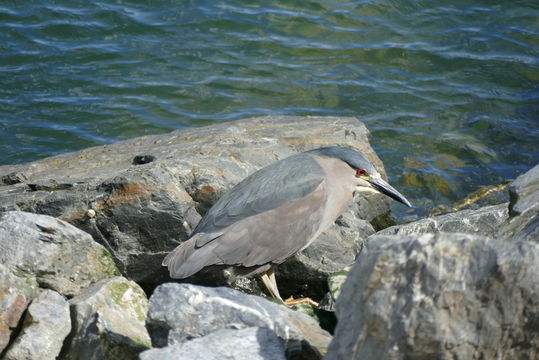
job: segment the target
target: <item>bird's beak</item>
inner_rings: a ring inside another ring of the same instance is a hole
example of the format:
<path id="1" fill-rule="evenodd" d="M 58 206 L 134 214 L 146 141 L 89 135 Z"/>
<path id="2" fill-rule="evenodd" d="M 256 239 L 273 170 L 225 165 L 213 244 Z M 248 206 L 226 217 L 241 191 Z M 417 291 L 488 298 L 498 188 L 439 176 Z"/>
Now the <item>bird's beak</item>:
<path id="1" fill-rule="evenodd" d="M 381 178 L 371 178 L 368 180 L 372 187 L 376 190 L 408 206 L 408 207 L 412 207 L 411 203 L 400 193 L 394 188 L 389 184 Z"/>

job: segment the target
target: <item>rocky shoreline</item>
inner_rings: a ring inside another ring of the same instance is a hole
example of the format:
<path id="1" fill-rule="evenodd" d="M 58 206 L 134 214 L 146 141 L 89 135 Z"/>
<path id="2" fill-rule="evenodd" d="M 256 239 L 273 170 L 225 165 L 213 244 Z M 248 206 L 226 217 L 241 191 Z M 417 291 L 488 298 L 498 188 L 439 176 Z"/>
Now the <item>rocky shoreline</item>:
<path id="1" fill-rule="evenodd" d="M 160 264 L 166 253 L 185 239 L 204 213 L 222 193 L 253 171 L 288 155 L 326 145 L 349 145 L 364 153 L 385 177 L 383 165 L 368 142 L 368 129 L 354 118 L 322 117 L 264 117 L 139 138 L 44 159 L 32 163 L 0 167 L 0 359 L 320 359 L 341 359 L 448 358 L 459 359 L 486 358 L 536 359 L 539 342 L 539 165 L 509 184 L 510 202 L 454 212 L 376 231 L 388 225 L 389 201 L 380 195 L 362 196 L 311 246 L 279 267 L 278 281 L 285 296 L 309 296 L 323 301 L 323 309 L 290 309 L 267 299 L 254 279 L 234 278 L 219 269 L 211 269 L 182 283 L 172 282 Z M 333 332 L 331 319 L 334 310 L 339 323 Z"/>

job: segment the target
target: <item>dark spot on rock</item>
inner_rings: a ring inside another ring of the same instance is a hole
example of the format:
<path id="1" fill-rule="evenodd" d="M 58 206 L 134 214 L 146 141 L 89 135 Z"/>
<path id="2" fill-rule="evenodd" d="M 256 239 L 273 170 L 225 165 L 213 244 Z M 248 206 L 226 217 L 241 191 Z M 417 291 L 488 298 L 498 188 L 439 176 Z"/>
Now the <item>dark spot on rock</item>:
<path id="1" fill-rule="evenodd" d="M 154 161 L 155 160 L 155 156 L 151 155 L 138 155 L 134 157 L 132 163 L 134 165 L 140 165 L 150 163 Z"/>
<path id="2" fill-rule="evenodd" d="M 45 180 L 41 181 L 31 184 L 27 184 L 31 191 L 45 191 L 64 190 L 73 187 L 73 184 L 67 183 L 59 183 L 55 180 L 53 179 L 51 180 Z"/>
<path id="3" fill-rule="evenodd" d="M 40 231 L 44 233 L 52 234 L 56 233 L 56 229 L 49 227 L 43 226 L 39 224 L 36 224 Z"/>
<path id="4" fill-rule="evenodd" d="M 345 138 L 351 136 L 356 140 L 357 138 L 357 134 L 352 130 L 345 130 Z"/>
<path id="5" fill-rule="evenodd" d="M 23 173 L 19 172 L 13 172 L 8 174 L 1 177 L 0 180 L 1 183 L 7 185 L 11 185 L 23 182 L 27 179 L 25 175 Z"/>

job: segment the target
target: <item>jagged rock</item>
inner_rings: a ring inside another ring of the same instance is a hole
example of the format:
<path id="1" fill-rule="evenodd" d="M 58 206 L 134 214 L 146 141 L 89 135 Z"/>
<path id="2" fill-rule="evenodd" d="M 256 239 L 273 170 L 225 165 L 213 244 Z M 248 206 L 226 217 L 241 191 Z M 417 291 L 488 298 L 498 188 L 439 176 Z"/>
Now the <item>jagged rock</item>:
<path id="1" fill-rule="evenodd" d="M 0 187 L 0 210 L 20 210 L 51 215 L 69 222 L 89 233 L 99 242 L 112 252 L 126 276 L 150 288 L 169 278 L 161 265 L 164 256 L 177 245 L 186 239 L 205 211 L 228 189 L 259 168 L 295 153 L 326 145 L 339 145 L 352 146 L 366 155 L 378 169 L 380 173 L 385 174 L 382 164 L 368 143 L 368 129 L 355 118 L 333 117 L 302 117 L 270 116 L 173 132 L 169 134 L 143 137 L 48 158 L 27 164 L 0 167 L 0 177 L 14 178 L 10 174 L 18 174 L 16 183 Z M 310 246 L 308 251 L 291 260 L 298 272 L 292 271 L 284 263 L 278 279 L 281 284 L 281 293 L 286 296 L 298 291 L 315 296 L 310 289 L 315 289 L 321 297 L 327 273 L 338 270 L 337 266 L 348 263 L 371 230 L 362 224 L 343 239 L 342 233 L 348 231 L 345 226 L 335 227 Z M 389 211 L 389 200 L 385 195 L 365 194 L 357 206 L 357 213 L 364 219 L 370 221 Z M 243 281 L 238 286 L 255 291 L 254 282 Z M 318 258 L 323 251 L 324 259 Z"/>
<path id="2" fill-rule="evenodd" d="M 376 233 L 372 238 L 368 238 L 368 241 L 376 241 L 379 235 L 398 235 L 402 236 L 446 232 L 455 232 L 493 236 L 497 234 L 501 225 L 508 219 L 508 204 L 504 203 L 471 210 L 464 210 L 419 220 L 411 223 L 389 227 Z M 348 275 L 349 269 L 344 268 L 336 273 L 329 274 L 328 279 L 329 292 L 321 303 L 324 309 L 334 311 L 334 304 Z"/>
<path id="3" fill-rule="evenodd" d="M 289 309 L 260 297 L 246 294 L 226 287 L 212 288 L 188 284 L 168 283 L 157 287 L 150 300 L 147 324 L 154 346 L 161 347 L 178 344 L 192 338 L 201 337 L 220 329 L 238 329 L 250 327 L 266 327 L 275 332 L 278 337 L 286 341 L 288 351 L 305 354 L 319 358 L 324 352 L 331 338 L 327 332 L 321 329 L 316 321 L 307 315 Z"/>
<path id="4" fill-rule="evenodd" d="M 416 235 L 428 233 L 450 232 L 453 233 L 457 232 L 461 233 L 478 234 L 488 236 L 497 233 L 502 223 L 508 219 L 508 203 L 488 206 L 479 209 L 469 210 L 463 210 L 420 220 L 407 224 L 389 227 L 377 233 L 377 235 Z"/>
<path id="5" fill-rule="evenodd" d="M 140 360 L 220 360 L 224 359 L 233 360 L 265 360 L 269 359 L 276 360 L 286 360 L 283 340 L 277 337 L 274 332 L 266 328 L 251 327 L 239 330 L 229 329 L 222 329 L 200 338 L 195 339 L 179 344 L 162 348 L 158 348 L 145 351 L 140 354 Z"/>
<path id="6" fill-rule="evenodd" d="M 539 165 L 536 166 L 524 174 L 518 177 L 509 187 L 510 198 L 509 211 L 510 218 L 503 227 L 500 233 L 507 238 L 511 238 L 515 240 L 522 240 L 539 241 Z"/>
<path id="7" fill-rule="evenodd" d="M 73 323 L 73 329 L 67 340 L 62 354 L 65 359 L 89 360 L 112 359 L 137 359 L 138 353 L 151 347 L 151 341 L 145 326 L 146 315 L 148 308 L 147 298 L 142 289 L 134 282 L 121 277 L 116 277 L 111 279 L 104 279 L 86 289 L 79 295 L 69 301 Z"/>
<path id="8" fill-rule="evenodd" d="M 0 213 L 0 262 L 7 267 L 15 274 L 28 278 L 35 278 L 40 287 L 53 289 L 64 295 L 69 296 L 77 294 L 84 288 L 101 279 L 117 275 L 118 271 L 111 256 L 103 247 L 94 241 L 90 235 L 63 221 L 48 216 L 17 211 Z"/>
<path id="9" fill-rule="evenodd" d="M 4 358 L 6 360 L 27 360 L 29 359 L 52 360 L 56 359 L 60 352 L 64 340 L 71 330 L 71 322 L 68 303 L 63 296 L 56 292 L 51 290 L 43 290 L 32 302 L 28 308 L 24 320 L 22 332 L 9 347 Z"/>
<path id="10" fill-rule="evenodd" d="M 338 326 L 325 359 L 534 359 L 539 348 L 539 243 L 524 241 L 508 241 L 475 235 L 441 233 L 404 236 L 374 235 L 352 269 L 337 301 Z"/>
<path id="11" fill-rule="evenodd" d="M 38 292 L 38 286 L 33 278 L 26 278 L 15 276 L 7 267 L 0 263 L 0 355 L 8 344 L 13 330 L 17 327 L 22 316 L 32 298 L 36 296 Z"/>

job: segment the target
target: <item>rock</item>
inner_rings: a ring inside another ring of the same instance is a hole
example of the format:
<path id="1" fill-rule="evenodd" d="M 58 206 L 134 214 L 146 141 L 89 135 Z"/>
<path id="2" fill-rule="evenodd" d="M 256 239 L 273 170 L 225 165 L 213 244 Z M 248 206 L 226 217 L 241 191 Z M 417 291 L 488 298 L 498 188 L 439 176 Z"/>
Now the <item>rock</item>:
<path id="1" fill-rule="evenodd" d="M 38 292 L 38 286 L 33 278 L 26 278 L 15 276 L 7 267 L 0 263 L 0 354 L 5 349 L 9 342 L 13 330 L 17 327 L 22 316 L 32 298 L 36 296 Z"/>
<path id="2" fill-rule="evenodd" d="M 539 241 L 539 165 L 536 166 L 524 174 L 518 177 L 509 187 L 510 198 L 509 211 L 510 218 L 503 227 L 500 232 L 504 237 L 516 240 L 522 240 Z"/>
<path id="3" fill-rule="evenodd" d="M 213 360 L 220 360 L 224 359 L 233 360 L 265 360 L 269 359 L 276 360 L 286 360 L 283 340 L 277 337 L 274 332 L 266 328 L 249 327 L 244 329 L 237 330 L 231 329 L 222 329 L 200 338 L 195 339 L 179 344 L 162 348 L 147 350 L 140 354 L 140 360 L 192 360 L 196 359 Z"/>
<path id="4" fill-rule="evenodd" d="M 331 338 L 329 334 L 320 328 L 316 321 L 307 315 L 289 309 L 260 297 L 246 294 L 226 287 L 212 288 L 188 284 L 168 283 L 156 288 L 150 300 L 147 324 L 154 346 L 161 347 L 179 344 L 189 339 L 202 337 L 220 329 L 239 329 L 251 327 L 265 327 L 275 332 L 278 337 L 286 341 L 288 351 L 294 353 L 308 354 L 317 358 L 324 353 Z"/>
<path id="5" fill-rule="evenodd" d="M 399 235 L 403 236 L 410 235 L 416 235 L 430 233 L 448 232 L 455 233 L 481 234 L 486 236 L 490 236 L 497 233 L 502 223 L 508 219 L 508 203 L 488 206 L 479 209 L 469 210 L 463 210 L 420 220 L 407 224 L 389 227 L 377 233 L 377 235 Z"/>
<path id="6" fill-rule="evenodd" d="M 384 175 L 383 165 L 367 141 L 369 133 L 365 126 L 355 118 L 335 117 L 302 117 L 270 116 L 173 132 L 169 134 L 143 137 L 48 158 L 27 164 L 0 167 L 0 177 L 15 173 L 25 175 L 20 182 L 0 187 L 0 211 L 19 210 L 50 215 L 64 220 L 86 231 L 113 253 L 124 275 L 150 288 L 169 278 L 161 264 L 164 256 L 177 245 L 186 240 L 202 215 L 228 189 L 259 168 L 295 153 L 327 145 L 339 145 L 352 146 L 366 155 Z M 345 226 L 335 227 L 310 246 L 308 251 L 291 260 L 300 267 L 301 277 L 284 265 L 279 280 L 286 287 L 280 290 L 285 296 L 296 290 L 312 294 L 310 290 L 322 288 L 328 272 L 340 270 L 330 264 L 347 264 L 371 230 L 361 223 L 358 228 L 342 239 L 342 233 L 351 230 Z M 389 199 L 383 195 L 369 194 L 357 206 L 361 218 L 370 221 L 389 211 Z M 244 286 L 254 291 L 253 282 L 245 281 Z M 326 255 L 322 261 L 318 258 L 323 251 Z"/>
<path id="7" fill-rule="evenodd" d="M 375 235 L 370 238 L 368 246 L 354 266 L 337 301 L 337 316 L 339 320 L 333 340 L 325 359 L 534 359 L 539 348 L 539 243 L 524 241 L 507 241 L 469 234 L 440 233 L 404 236 Z"/>
<path id="8" fill-rule="evenodd" d="M 101 279 L 114 276 L 118 273 L 111 256 L 103 247 L 94 241 L 90 235 L 67 223 L 49 216 L 15 211 L 0 214 L 0 262 L 10 269 L 13 273 L 28 278 L 34 278 L 38 283 L 40 287 L 52 289 L 68 297 L 77 294 L 84 288 Z"/>
<path id="9" fill-rule="evenodd" d="M 142 290 L 137 284 L 122 277 L 116 277 L 111 279 L 104 279 L 86 289 L 79 295 L 70 300 L 71 315 L 73 320 L 73 329 L 67 340 L 63 355 L 65 359 L 89 360 L 108 359 L 137 359 L 138 353 L 151 347 L 150 337 L 145 327 L 146 314 L 148 309 L 148 304 L 146 296 Z"/>
<path id="10" fill-rule="evenodd" d="M 71 330 L 71 322 L 68 302 L 57 292 L 50 290 L 43 290 L 32 302 L 28 308 L 24 320 L 24 324 L 21 333 L 10 346 L 3 359 L 10 360 L 37 359 L 46 360 L 48 359 L 55 360 L 59 354 L 64 340 Z"/>

